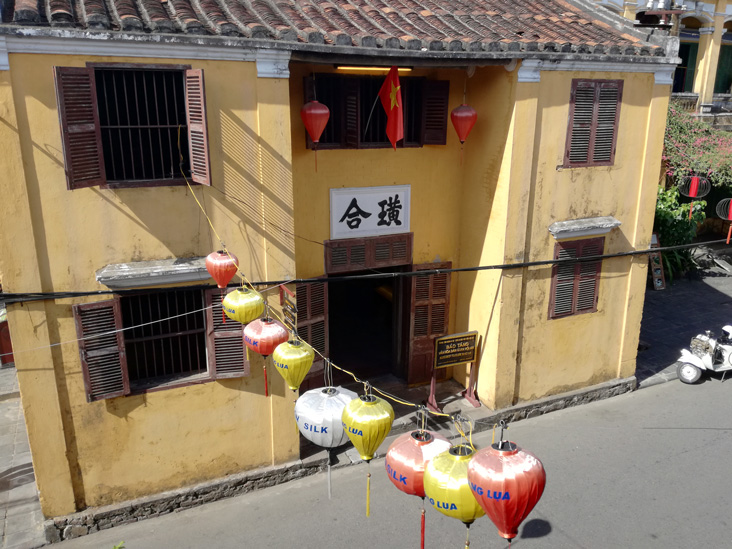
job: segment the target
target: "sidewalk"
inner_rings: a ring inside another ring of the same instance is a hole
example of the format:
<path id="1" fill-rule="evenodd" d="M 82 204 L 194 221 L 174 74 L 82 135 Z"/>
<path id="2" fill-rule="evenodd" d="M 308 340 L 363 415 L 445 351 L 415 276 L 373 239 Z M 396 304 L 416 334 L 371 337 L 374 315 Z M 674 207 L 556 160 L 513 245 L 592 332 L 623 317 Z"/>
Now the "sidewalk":
<path id="1" fill-rule="evenodd" d="M 42 528 L 43 519 L 34 476 L 26 429 L 22 411 L 15 368 L 6 366 L 0 367 L 0 530 L 2 534 L 2 549 L 33 549 L 46 543 Z"/>

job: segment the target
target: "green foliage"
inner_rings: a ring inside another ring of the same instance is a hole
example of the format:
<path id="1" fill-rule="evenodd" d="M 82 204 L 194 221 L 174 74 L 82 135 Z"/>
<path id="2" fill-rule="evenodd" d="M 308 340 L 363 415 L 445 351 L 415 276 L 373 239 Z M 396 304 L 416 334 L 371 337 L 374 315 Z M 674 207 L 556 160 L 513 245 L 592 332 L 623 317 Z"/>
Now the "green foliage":
<path id="1" fill-rule="evenodd" d="M 673 246 L 691 243 L 696 234 L 697 223 L 702 222 L 705 218 L 704 209 L 707 203 L 701 199 L 694 202 L 691 220 L 689 218 L 690 203 L 679 203 L 679 193 L 678 188 L 674 186 L 666 189 L 659 185 L 654 224 L 654 230 L 658 235 L 661 246 Z M 669 282 L 673 281 L 674 276 L 681 275 L 694 265 L 689 249 L 663 252 L 664 268 Z"/>
<path id="2" fill-rule="evenodd" d="M 677 182 L 685 175 L 696 174 L 706 176 L 713 185 L 732 185 L 732 133 L 716 130 L 710 125 L 696 119 L 690 114 L 685 112 L 672 102 L 669 106 L 664 143 L 663 159 L 665 163 L 667 176 Z"/>

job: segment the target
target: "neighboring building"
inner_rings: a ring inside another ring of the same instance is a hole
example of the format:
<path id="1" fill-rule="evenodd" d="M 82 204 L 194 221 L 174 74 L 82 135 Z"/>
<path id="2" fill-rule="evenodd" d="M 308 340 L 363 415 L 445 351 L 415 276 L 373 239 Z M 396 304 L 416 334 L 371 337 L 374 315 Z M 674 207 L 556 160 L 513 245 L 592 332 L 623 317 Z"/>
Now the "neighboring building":
<path id="1" fill-rule="evenodd" d="M 201 259 L 221 245 L 192 195 L 196 196 L 250 281 L 277 281 L 358 273 L 394 273 L 539 261 L 647 249 L 650 240 L 667 107 L 679 43 L 637 30 L 626 20 L 580 0 L 423 2 L 171 0 L 18 2 L 4 6 L 0 38 L 0 143 L 3 153 L 0 267 L 6 293 L 62 292 L 59 296 L 7 306 L 21 393 L 43 513 L 56 516 L 298 458 L 299 436 L 293 418 L 293 395 L 270 367 L 270 397 L 264 397 L 263 358 L 243 352 L 240 325 L 221 321 L 219 298 Z M 478 387 L 480 401 L 493 409 L 633 375 L 647 274 L 646 256 L 625 257 L 576 264 L 295 285 L 299 334 L 333 360 L 366 378 L 391 373 L 405 385 L 428 381 L 436 336 L 477 329 L 483 340 Z M 400 66 L 406 136 L 394 152 L 382 133 L 386 117 L 380 105 L 370 112 L 386 72 L 362 67 Z M 317 170 L 299 113 L 304 101 L 314 97 L 331 108 L 331 118 L 319 146 Z M 464 101 L 476 109 L 479 118 L 462 151 L 447 114 Z M 448 373 L 465 385 L 467 367 L 455 367 Z M 267 293 L 272 308 L 280 307 L 277 288 Z M 118 295 L 72 295 L 111 289 Z"/>
<path id="2" fill-rule="evenodd" d="M 679 20 L 678 33 L 680 40 L 679 56 L 681 61 L 675 74 L 672 91 L 675 98 L 684 102 L 692 110 L 707 112 L 714 110 L 728 112 L 732 111 L 732 3 L 726 0 L 704 1 L 681 0 L 674 2 L 656 0 L 632 2 L 623 2 L 619 0 L 601 0 L 597 3 L 636 22 L 640 26 L 652 26 L 663 22 L 664 15 L 658 13 L 664 10 L 672 11 Z"/>

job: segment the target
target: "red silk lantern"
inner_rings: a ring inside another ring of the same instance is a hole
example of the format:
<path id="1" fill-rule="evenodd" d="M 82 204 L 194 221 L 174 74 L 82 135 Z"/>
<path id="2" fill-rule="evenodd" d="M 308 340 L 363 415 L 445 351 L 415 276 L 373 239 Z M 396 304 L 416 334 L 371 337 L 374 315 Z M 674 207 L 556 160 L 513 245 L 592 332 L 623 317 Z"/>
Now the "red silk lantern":
<path id="1" fill-rule="evenodd" d="M 546 480 L 546 474 L 541 461 L 529 452 L 508 441 L 501 441 L 477 452 L 468 465 L 468 480 L 474 496 L 480 505 L 496 526 L 501 536 L 506 539 L 511 540 L 517 536 L 520 523 L 525 519 L 542 496 Z"/>
<path id="2" fill-rule="evenodd" d="M 269 396 L 268 389 L 268 383 L 266 367 L 266 358 L 271 355 L 275 348 L 289 339 L 289 334 L 285 326 L 271 318 L 267 317 L 263 319 L 256 319 L 245 326 L 243 330 L 243 336 L 245 345 L 251 350 L 264 356 L 265 362 L 263 369 L 264 373 L 265 389 L 265 396 Z"/>
<path id="3" fill-rule="evenodd" d="M 683 195 L 693 199 L 706 196 L 711 189 L 711 185 L 707 178 L 696 175 L 691 175 L 683 178 L 678 186 L 679 192 Z M 690 206 L 688 219 L 691 220 L 694 206 L 694 201 L 692 200 Z"/>
<path id="4" fill-rule="evenodd" d="M 236 273 L 239 263 L 238 258 L 234 255 L 223 250 L 219 250 L 208 255 L 206 259 L 206 267 L 208 271 L 217 284 L 218 288 L 225 288 Z"/>
<path id="5" fill-rule="evenodd" d="M 314 144 L 315 160 L 315 167 L 317 172 L 317 145 L 329 119 L 330 113 L 328 107 L 322 104 L 317 101 L 313 100 L 302 106 L 300 114 L 307 131 Z"/>
<path id="6" fill-rule="evenodd" d="M 477 112 L 471 107 L 465 104 L 463 104 L 451 111 L 451 120 L 460 140 L 461 144 L 465 144 L 464 143 L 477 120 Z"/>
<path id="7" fill-rule="evenodd" d="M 727 198 L 722 200 L 718 203 L 716 208 L 716 212 L 719 217 L 728 221 L 732 221 L 732 199 Z M 732 237 L 732 224 L 730 224 L 727 237 L 726 243 L 729 244 L 730 242 L 730 237 Z"/>

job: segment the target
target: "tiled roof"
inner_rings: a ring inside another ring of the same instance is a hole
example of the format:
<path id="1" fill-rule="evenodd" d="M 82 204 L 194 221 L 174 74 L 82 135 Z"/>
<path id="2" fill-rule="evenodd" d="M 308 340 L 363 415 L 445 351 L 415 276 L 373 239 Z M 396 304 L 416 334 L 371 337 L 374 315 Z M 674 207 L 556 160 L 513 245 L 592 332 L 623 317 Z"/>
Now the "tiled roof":
<path id="1" fill-rule="evenodd" d="M 318 45 L 355 46 L 378 49 L 398 49 L 406 51 L 489 52 L 545 52 L 628 55 L 667 56 L 663 48 L 646 42 L 643 35 L 632 29 L 632 24 L 607 13 L 601 17 L 590 6 L 575 0 L 226 0 L 15 0 L 14 9 L 11 2 L 4 2 L 3 22 L 7 24 L 183 35 L 217 35 Z"/>

